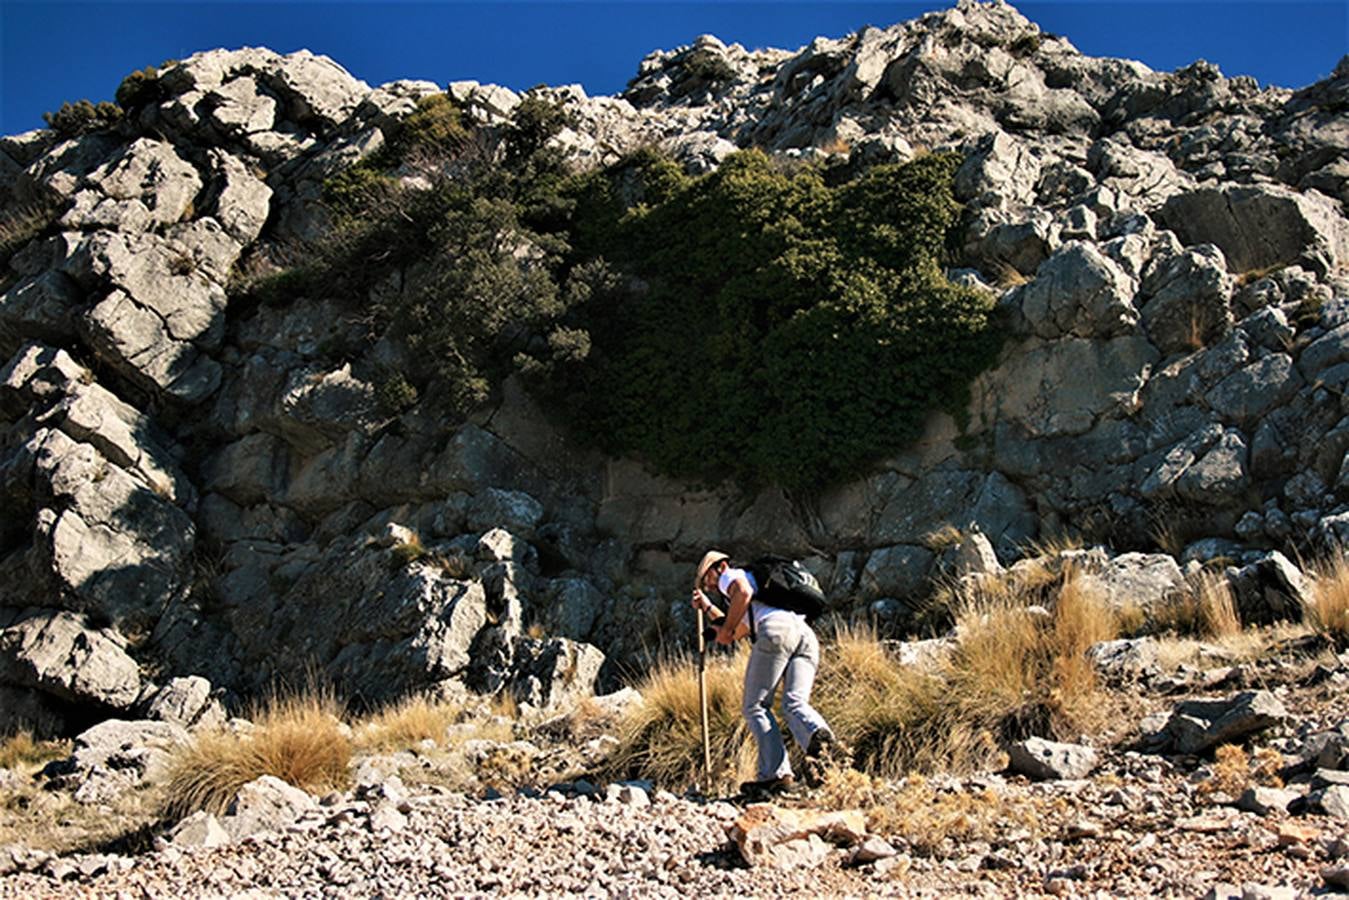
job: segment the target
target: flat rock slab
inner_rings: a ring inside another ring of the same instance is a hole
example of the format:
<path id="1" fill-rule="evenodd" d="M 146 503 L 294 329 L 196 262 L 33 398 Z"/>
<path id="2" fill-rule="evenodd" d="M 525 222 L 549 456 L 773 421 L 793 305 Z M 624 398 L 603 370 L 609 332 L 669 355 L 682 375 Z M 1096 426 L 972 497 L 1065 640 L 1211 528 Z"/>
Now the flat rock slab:
<path id="1" fill-rule="evenodd" d="M 850 846 L 863 842 L 867 833 L 864 813 L 860 810 L 851 810 L 826 812 L 803 809 L 785 809 L 769 804 L 752 804 L 727 827 L 728 833 L 739 849 L 742 857 L 752 866 L 768 866 L 780 868 L 810 867 L 821 864 L 828 855 L 829 848 L 825 841 Z"/>
<path id="2" fill-rule="evenodd" d="M 1196 699 L 1178 703 L 1161 734 L 1178 753 L 1199 754 L 1225 743 L 1231 743 L 1276 724 L 1288 715 L 1284 705 L 1268 690 L 1240 692 L 1224 699 Z"/>

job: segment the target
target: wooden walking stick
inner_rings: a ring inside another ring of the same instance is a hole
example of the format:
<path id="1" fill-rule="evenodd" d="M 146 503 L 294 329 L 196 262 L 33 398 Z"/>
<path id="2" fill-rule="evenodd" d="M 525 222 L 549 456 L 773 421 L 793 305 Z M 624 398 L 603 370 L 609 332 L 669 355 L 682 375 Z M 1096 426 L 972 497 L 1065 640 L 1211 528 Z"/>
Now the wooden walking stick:
<path id="1" fill-rule="evenodd" d="M 704 778 L 704 790 L 711 792 L 711 769 L 708 704 L 706 680 L 706 637 L 704 633 L 704 612 L 700 607 L 697 613 L 698 652 L 698 679 Z"/>

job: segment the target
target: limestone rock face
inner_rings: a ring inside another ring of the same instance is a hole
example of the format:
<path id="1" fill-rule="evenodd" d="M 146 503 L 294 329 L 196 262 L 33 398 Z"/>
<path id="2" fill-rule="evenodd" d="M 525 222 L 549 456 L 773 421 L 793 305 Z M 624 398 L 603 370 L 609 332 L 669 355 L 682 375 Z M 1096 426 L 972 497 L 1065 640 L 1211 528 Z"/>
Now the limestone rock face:
<path id="1" fill-rule="evenodd" d="M 1113 603 L 1153 607 L 1186 588 L 1180 565 L 1228 557 L 1234 598 L 1248 622 L 1287 619 L 1308 597 L 1290 558 L 1349 542 L 1349 218 L 1349 131 L 1342 116 L 1349 66 L 1299 91 L 1265 88 L 1201 62 L 1167 74 L 1127 60 L 1089 58 L 1005 4 L 964 1 L 912 21 L 817 39 L 797 50 L 752 50 L 708 36 L 646 56 L 621 97 L 591 97 L 575 85 L 533 91 L 568 115 L 549 147 L 579 171 L 657 146 L 690 173 L 712 172 L 739 147 L 829 166 L 835 178 L 932 150 L 962 155 L 953 188 L 964 208 L 952 279 L 988 293 L 1006 330 L 1000 358 L 972 384 L 967 407 L 932 415 L 919 437 L 852 481 L 796 497 L 770 485 L 690 485 L 582 445 L 511 376 L 465 418 L 445 414 L 437 386 L 412 377 L 417 362 L 396 338 L 370 341 L 369 310 L 404 298 L 420 270 L 396 272 L 355 305 L 279 278 L 273 303 L 236 287 L 297 263 L 295 248 L 331 233 L 324 182 L 391 145 L 436 84 L 405 80 L 370 88 L 326 57 L 253 48 L 207 51 L 161 69 L 154 90 L 117 128 L 66 139 L 46 129 L 0 139 L 0 202 L 51 216 L 38 237 L 0 259 L 0 571 L 5 577 L 0 709 L 53 731 L 85 724 L 76 706 L 140 710 L 185 725 L 214 719 L 216 693 L 245 693 L 314 664 L 344 689 L 374 702 L 416 690 L 505 692 L 542 707 L 616 681 L 630 661 L 693 630 L 684 594 L 693 564 L 711 546 L 747 560 L 767 551 L 800 557 L 828 588 L 833 611 L 902 632 L 939 577 L 1002 578 L 1031 541 L 1066 530 L 1104 546 L 1077 561 Z M 461 80 L 446 91 L 491 154 L 524 97 L 501 86 Z M 1149 677 L 1146 652 L 1101 651 L 1096 662 L 1114 678 Z M 391 174 L 406 190 L 423 190 L 430 180 L 412 164 Z M 976 543 L 956 553 L 940 541 L 952 528 Z"/>
<path id="2" fill-rule="evenodd" d="M 1212 243 L 1222 249 L 1231 271 L 1241 272 L 1296 262 L 1327 271 L 1339 265 L 1349 251 L 1349 232 L 1342 207 L 1317 192 L 1303 193 L 1278 185 L 1244 185 L 1201 189 L 1169 198 L 1161 213 L 1162 220 L 1187 243 Z"/>

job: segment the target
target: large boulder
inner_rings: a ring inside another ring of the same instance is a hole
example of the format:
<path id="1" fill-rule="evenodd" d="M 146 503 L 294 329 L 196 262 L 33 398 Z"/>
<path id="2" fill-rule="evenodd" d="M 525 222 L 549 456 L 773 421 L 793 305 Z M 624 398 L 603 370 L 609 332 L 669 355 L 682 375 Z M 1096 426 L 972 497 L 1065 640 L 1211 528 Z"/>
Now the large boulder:
<path id="1" fill-rule="evenodd" d="M 315 799 L 305 792 L 272 775 L 264 775 L 242 787 L 218 823 L 234 842 L 255 834 L 281 830 L 294 823 L 305 813 L 317 807 Z"/>
<path id="2" fill-rule="evenodd" d="M 203 186 L 202 179 L 194 166 L 179 155 L 172 144 L 150 138 L 139 138 L 121 150 L 111 160 L 85 176 L 84 186 L 75 196 L 74 203 L 61 220 L 62 226 L 75 230 L 110 229 L 125 232 L 138 232 L 178 222 L 192 213 L 194 203 Z"/>
<path id="3" fill-rule="evenodd" d="M 1043 438 L 1086 434 L 1104 415 L 1130 412 L 1138 407 L 1138 395 L 1160 354 L 1147 339 L 1134 334 L 1102 341 L 1071 337 L 1048 341 L 1032 339 L 1005 356 L 998 368 L 979 377 L 975 384 L 975 406 L 979 419 L 1019 426 L 1030 436 Z M 1082 372 L 1092 372 L 1091 378 L 1080 377 Z"/>
<path id="4" fill-rule="evenodd" d="M 1159 212 L 1163 222 L 1187 243 L 1211 243 L 1220 247 L 1231 271 L 1238 273 L 1295 263 L 1325 274 L 1339 267 L 1349 256 L 1349 225 L 1336 203 L 1314 191 L 1301 193 L 1278 184 L 1211 186 L 1171 197 Z"/>
<path id="5" fill-rule="evenodd" d="M 1131 606 L 1145 610 L 1155 608 L 1186 588 L 1182 571 L 1174 558 L 1165 554 L 1148 554 L 1135 552 L 1122 554 L 1110 560 L 1098 570 L 1087 575 L 1102 586 L 1106 597 L 1114 606 Z"/>
<path id="6" fill-rule="evenodd" d="M 42 693 L 72 704 L 89 704 L 105 710 L 127 710 L 138 701 L 143 688 L 139 665 L 126 653 L 126 641 L 115 631 L 90 627 L 83 617 L 71 612 L 46 609 L 0 609 L 0 683 Z"/>
<path id="7" fill-rule="evenodd" d="M 83 307 L 85 295 L 76 282 L 63 272 L 52 270 L 45 270 L 37 274 L 21 278 L 0 293 L 0 352 L 16 350 L 25 338 L 56 343 L 69 342 L 75 338 L 75 314 Z"/>
<path id="8" fill-rule="evenodd" d="M 227 717 L 223 707 L 218 700 L 213 699 L 212 685 L 207 679 L 200 676 L 188 676 L 171 679 L 153 695 L 145 705 L 145 718 L 169 722 L 191 729 L 209 729 L 223 724 Z"/>
<path id="9" fill-rule="evenodd" d="M 1279 551 L 1271 551 L 1246 565 L 1229 573 L 1234 601 L 1241 622 L 1246 625 L 1266 625 L 1281 621 L 1298 621 L 1314 602 L 1310 584 L 1300 570 Z"/>
<path id="10" fill-rule="evenodd" d="M 1138 322 L 1138 312 L 1133 303 L 1136 283 L 1092 243 L 1071 240 L 1040 266 L 1033 281 L 1016 291 L 1006 304 L 1019 312 L 1025 329 L 1042 338 L 1050 339 L 1067 336 L 1108 338 L 1130 334 Z"/>
<path id="11" fill-rule="evenodd" d="M 376 542 L 364 537 L 335 540 L 323 553 L 304 545 L 285 555 L 259 555 L 252 546 L 227 559 L 217 587 L 226 606 L 226 616 L 254 685 L 263 687 L 270 678 L 301 679 L 315 666 L 341 690 L 378 704 L 417 690 L 432 690 L 447 682 L 457 682 L 466 672 L 471 659 L 470 648 L 488 620 L 488 598 L 482 582 L 466 579 L 446 561 L 455 553 L 449 546 L 425 545 L 409 531 L 407 540 Z M 277 655 L 277 646 L 288 646 L 290 653 Z"/>
<path id="12" fill-rule="evenodd" d="M 83 336 L 102 359 L 143 386 L 190 404 L 200 401 L 217 389 L 221 375 L 220 365 L 203 353 L 218 346 L 223 334 L 226 291 L 201 269 L 183 244 L 155 234 L 132 236 L 116 233 L 100 233 L 84 241 L 71 269 L 80 281 L 103 294 L 81 322 Z"/>
<path id="13" fill-rule="evenodd" d="M 167 603 L 187 587 L 195 531 L 190 517 L 165 496 L 104 457 L 90 444 L 78 443 L 60 431 L 43 430 L 27 444 L 40 487 L 32 539 L 32 564 L 53 578 L 66 608 L 97 614 L 113 622 L 135 627 L 151 627 Z"/>
<path id="14" fill-rule="evenodd" d="M 1230 330 L 1233 322 L 1230 299 L 1234 282 L 1228 273 L 1222 252 L 1210 243 L 1187 249 L 1173 256 L 1163 255 L 1150 262 L 1144 274 L 1140 295 L 1142 323 L 1151 341 L 1166 354 L 1194 351 L 1207 346 Z"/>
<path id="15" fill-rule="evenodd" d="M 152 782 L 165 776 L 174 750 L 189 743 L 191 739 L 182 727 L 173 723 L 109 719 L 76 736 L 72 757 L 64 762 L 52 765 L 56 785 L 72 790 L 75 801 L 87 804 L 103 804 L 146 781 Z"/>
<path id="16" fill-rule="evenodd" d="M 606 657 L 594 646 L 561 638 L 542 640 L 522 636 L 515 641 L 513 669 L 510 676 L 511 692 L 517 701 L 539 708 L 558 706 L 568 700 L 594 696 L 597 677 Z"/>
<path id="17" fill-rule="evenodd" d="M 929 587 L 928 577 L 935 555 L 925 547 L 909 545 L 896 545 L 876 549 L 870 555 L 860 575 L 858 586 L 864 598 L 889 597 L 915 597 L 925 594 Z"/>

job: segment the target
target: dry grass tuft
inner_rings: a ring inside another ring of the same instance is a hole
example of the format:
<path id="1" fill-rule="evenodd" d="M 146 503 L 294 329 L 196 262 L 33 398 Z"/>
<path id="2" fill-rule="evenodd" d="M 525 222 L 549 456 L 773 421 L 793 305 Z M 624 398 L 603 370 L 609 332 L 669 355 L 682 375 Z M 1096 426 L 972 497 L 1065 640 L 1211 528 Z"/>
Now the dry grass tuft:
<path id="1" fill-rule="evenodd" d="M 1282 788 L 1283 784 L 1278 774 L 1284 764 L 1280 753 L 1272 748 L 1267 747 L 1258 749 L 1254 755 L 1249 755 L 1241 746 L 1225 744 L 1214 749 L 1215 760 L 1210 777 L 1197 784 L 1197 793 L 1205 797 L 1220 793 L 1232 798 L 1238 797 L 1248 788 L 1258 785 Z"/>
<path id="2" fill-rule="evenodd" d="M 459 718 L 463 711 L 458 704 L 433 702 L 422 696 L 412 696 L 378 711 L 356 729 L 355 744 L 359 749 L 392 750 L 411 748 L 428 739 L 438 743 L 445 740 L 447 728 Z"/>
<path id="3" fill-rule="evenodd" d="M 1340 648 L 1349 646 L 1349 557 L 1342 551 L 1312 567 L 1312 596 L 1314 602 L 1304 610 L 1304 622 L 1315 630 L 1324 634 Z"/>
<path id="4" fill-rule="evenodd" d="M 992 274 L 997 287 L 1005 290 L 1027 284 L 1031 279 L 1009 263 L 998 260 L 992 263 Z"/>
<path id="5" fill-rule="evenodd" d="M 310 792 L 343 787 L 347 781 L 353 746 L 341 721 L 341 707 L 330 693 L 314 691 L 302 695 L 268 698 L 252 716 L 254 727 L 248 735 L 225 732 L 200 735 L 194 743 L 176 754 L 170 769 L 165 806 L 166 815 L 177 820 L 201 808 L 217 814 L 225 811 L 243 785 L 269 774 Z"/>
<path id="6" fill-rule="evenodd" d="M 939 674 L 900 666 L 870 628 L 857 626 L 840 628 L 832 645 L 823 650 L 821 671 L 812 700 L 837 734 L 853 746 L 855 764 L 868 772 L 893 777 L 913 767 L 940 767 L 943 758 L 958 749 L 973 744 L 972 736 L 957 732 L 959 723 L 947 717 L 950 711 L 944 701 L 946 682 Z"/>
<path id="7" fill-rule="evenodd" d="M 17 769 L 40 766 L 50 761 L 64 758 L 70 755 L 72 747 L 71 741 L 45 741 L 35 739 L 31 731 L 23 731 L 6 738 L 0 744 L 0 769 Z"/>
<path id="8" fill-rule="evenodd" d="M 820 792 L 820 805 L 830 809 L 862 808 L 866 813 L 869 831 L 889 837 L 903 838 L 917 854 L 925 856 L 946 856 L 972 841 L 988 841 L 1012 831 L 1028 832 L 1033 836 L 1041 834 L 1048 819 L 1050 801 L 1034 798 L 1015 800 L 990 790 L 940 789 L 921 775 L 908 777 L 899 782 L 876 778 L 854 770 L 828 772 Z"/>
<path id="9" fill-rule="evenodd" d="M 616 775 L 644 777 L 662 785 L 679 786 L 702 782 L 702 754 L 697 665 L 696 660 L 679 654 L 659 661 L 637 687 L 644 701 L 627 714 L 620 725 L 620 744 L 609 764 Z M 744 666 L 748 655 L 743 649 L 735 654 L 709 656 L 706 673 L 712 765 L 712 785 L 704 785 L 704 791 L 732 787 L 739 779 L 753 777 L 754 750 L 740 712 Z"/>
<path id="10" fill-rule="evenodd" d="M 921 537 L 921 542 L 925 547 L 935 553 L 939 553 L 959 545 L 964 539 L 964 534 L 959 528 L 949 523 Z"/>
<path id="11" fill-rule="evenodd" d="M 1232 587 L 1221 572 L 1200 572 L 1187 587 L 1153 609 L 1144 624 L 1145 629 L 1157 634 L 1170 633 L 1185 637 L 1190 636 L 1215 640 L 1241 635 L 1241 619 L 1237 614 L 1237 605 L 1232 594 Z"/>

